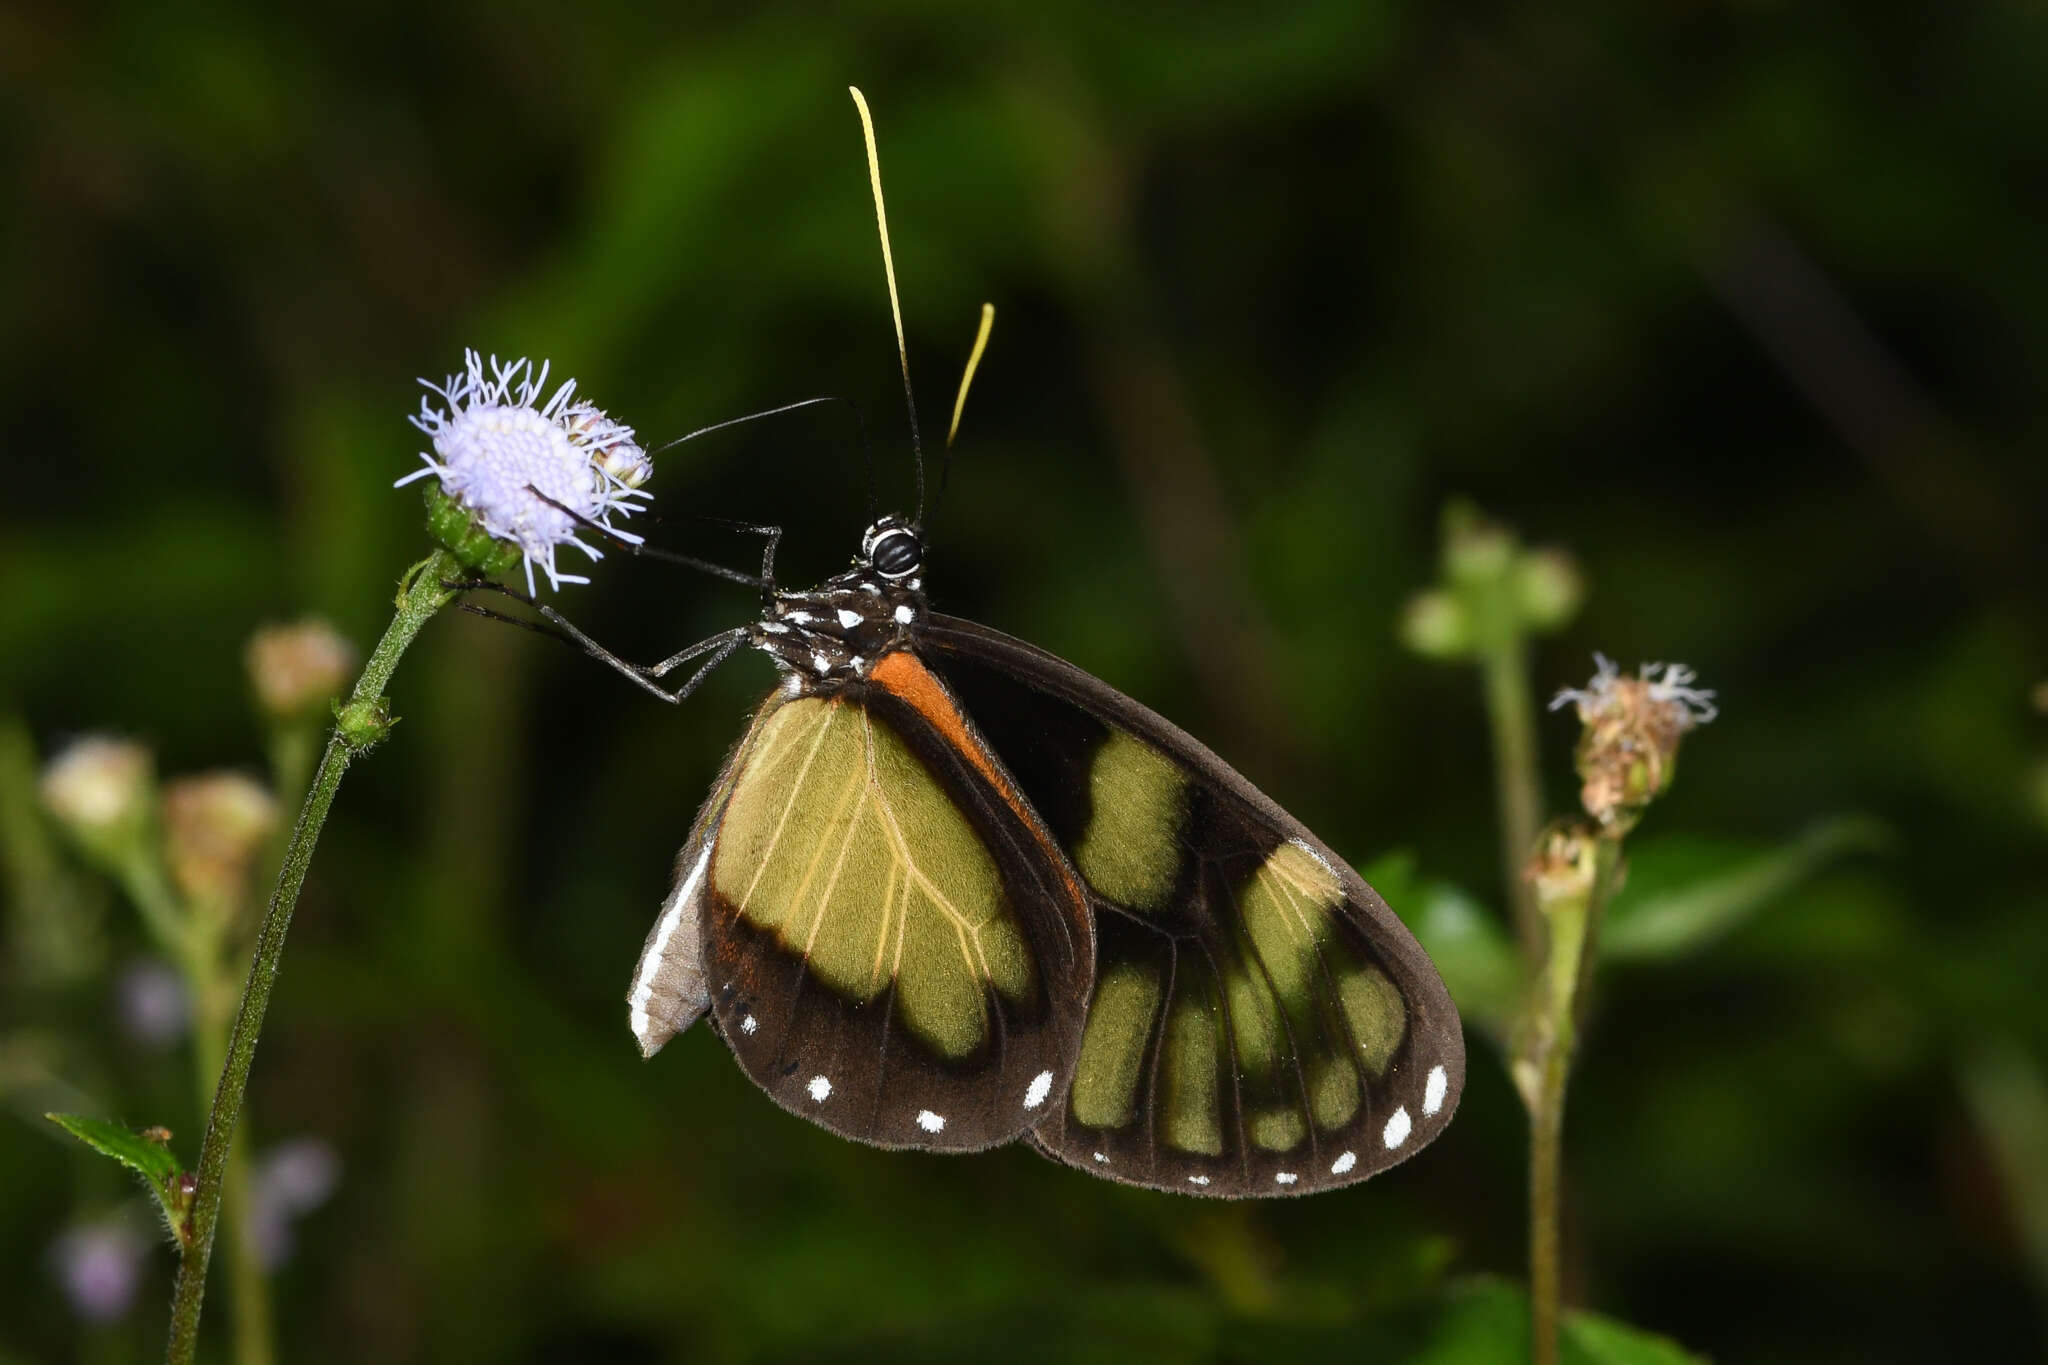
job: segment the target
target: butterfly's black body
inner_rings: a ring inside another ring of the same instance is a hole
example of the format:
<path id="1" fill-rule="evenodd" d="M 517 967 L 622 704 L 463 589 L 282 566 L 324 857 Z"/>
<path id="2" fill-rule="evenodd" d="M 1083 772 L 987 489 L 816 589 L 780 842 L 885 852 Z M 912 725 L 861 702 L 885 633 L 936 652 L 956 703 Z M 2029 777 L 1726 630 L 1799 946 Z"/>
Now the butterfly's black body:
<path id="1" fill-rule="evenodd" d="M 884 517 L 869 529 L 854 567 L 808 592 L 768 591 L 761 618 L 733 637 L 772 656 L 783 676 L 731 757 L 679 858 L 677 886 L 650 936 L 630 994 L 635 1031 L 648 1054 L 707 1011 L 749 1074 L 783 1106 L 849 1137 L 885 1145 L 967 1151 L 1023 1136 L 1045 1154 L 1105 1177 L 1188 1194 L 1287 1195 L 1349 1183 L 1412 1154 L 1450 1119 L 1463 1081 L 1463 1047 L 1456 1014 L 1430 962 L 1385 905 L 1342 860 L 1192 737 L 1079 669 L 999 632 L 927 609 L 921 536 L 906 522 Z"/>

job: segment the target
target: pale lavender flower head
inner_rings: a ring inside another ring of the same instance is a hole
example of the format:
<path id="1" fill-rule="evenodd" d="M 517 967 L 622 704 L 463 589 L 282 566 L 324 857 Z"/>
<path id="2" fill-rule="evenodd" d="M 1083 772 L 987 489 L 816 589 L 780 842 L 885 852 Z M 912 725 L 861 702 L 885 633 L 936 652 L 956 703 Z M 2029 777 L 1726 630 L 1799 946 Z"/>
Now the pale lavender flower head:
<path id="1" fill-rule="evenodd" d="M 465 352 L 465 369 L 440 384 L 420 381 L 441 403 L 423 397 L 420 412 L 409 420 L 432 440 L 433 453 L 421 452 L 425 467 L 397 481 L 398 486 L 432 474 L 447 494 L 478 519 L 489 536 L 517 547 L 524 556 L 529 593 L 534 590 L 537 565 L 554 588 L 588 579 L 560 571 L 555 555 L 560 546 L 573 545 L 594 560 L 602 554 L 578 535 L 593 523 L 621 539 L 638 544 L 639 538 L 614 526 L 613 517 L 629 516 L 648 495 L 637 489 L 649 472 L 647 456 L 627 428 L 587 402 L 574 401 L 575 380 L 566 381 L 543 399 L 548 363 L 488 361 L 473 350 Z"/>
<path id="2" fill-rule="evenodd" d="M 146 1048 L 157 1049 L 167 1048 L 184 1037 L 191 1020 L 191 1000 L 183 979 L 171 966 L 157 959 L 142 959 L 128 965 L 118 977 L 115 990 L 121 1028 L 128 1037 Z"/>
<path id="3" fill-rule="evenodd" d="M 75 1314 L 87 1323 L 102 1325 L 118 1321 L 129 1312 L 137 1291 L 149 1242 L 143 1235 L 117 1218 L 76 1225 L 64 1232 L 50 1248 L 51 1265 Z"/>
<path id="4" fill-rule="evenodd" d="M 260 1156 L 253 1179 L 245 1225 L 249 1240 L 265 1270 L 277 1270 L 290 1256 L 295 1246 L 294 1221 L 328 1200 L 340 1178 L 340 1162 L 331 1145 L 317 1138 L 306 1137 L 284 1141 Z"/>

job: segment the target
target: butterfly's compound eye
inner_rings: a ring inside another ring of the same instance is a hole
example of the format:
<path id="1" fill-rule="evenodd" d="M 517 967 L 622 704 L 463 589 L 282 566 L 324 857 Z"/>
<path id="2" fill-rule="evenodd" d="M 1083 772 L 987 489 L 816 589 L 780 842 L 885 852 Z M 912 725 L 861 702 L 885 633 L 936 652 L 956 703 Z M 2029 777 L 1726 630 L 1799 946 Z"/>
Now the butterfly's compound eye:
<path id="1" fill-rule="evenodd" d="M 898 579 L 917 572 L 922 563 L 922 546 L 916 535 L 907 529 L 890 529 L 876 538 L 869 554 L 875 570 L 885 578 Z"/>

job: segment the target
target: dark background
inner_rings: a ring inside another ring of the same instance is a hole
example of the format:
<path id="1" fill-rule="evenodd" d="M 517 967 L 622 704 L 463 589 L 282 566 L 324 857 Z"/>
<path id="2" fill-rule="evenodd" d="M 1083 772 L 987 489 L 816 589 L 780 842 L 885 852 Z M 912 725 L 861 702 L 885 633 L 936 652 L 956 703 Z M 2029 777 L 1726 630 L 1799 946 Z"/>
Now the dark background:
<path id="1" fill-rule="evenodd" d="M 0 535 L 0 699 L 44 751 L 94 729 L 146 739 L 166 772 L 263 762 L 240 653 L 258 623 L 319 611 L 367 646 L 404 567 L 425 553 L 407 414 L 465 347 L 542 357 L 652 439 L 818 392 L 859 400 L 887 488 L 907 497 L 908 447 L 850 80 L 876 107 L 914 377 L 934 446 L 982 300 L 999 309 L 933 546 L 933 600 L 1053 649 L 1189 726 L 1360 865 L 1408 849 L 1425 872 L 1500 904 L 1488 739 L 1476 678 L 1397 644 L 1400 605 L 1434 578 L 1441 507 L 1459 495 L 1583 565 L 1587 607 L 1531 660 L 1542 693 L 1583 680 L 1590 652 L 1691 662 L 1724 703 L 1642 831 L 1765 848 L 1835 814 L 1880 818 L 1892 851 L 1837 863 L 1699 954 L 1604 973 L 1567 1131 L 1573 1299 L 1723 1360 L 2040 1359 L 2048 1268 L 2025 1234 L 2048 1223 L 1994 1159 L 1996 1117 L 2041 1101 L 2048 1028 L 2048 725 L 2029 702 L 2043 662 L 2048 28 L 2037 5 L 1734 4 L 1037 7 L 970 17 L 939 5 L 762 7 L 745 17 L 593 1 L 253 12 L 213 4 L 0 7 L 0 393 L 10 437 Z M 1443 1140 L 1387 1178 L 1318 1199 L 1229 1207 L 1110 1187 L 1016 1150 L 953 1160 L 859 1149 L 780 1113 L 700 1030 L 642 1064 L 621 998 L 686 825 L 769 670 L 750 656 L 674 711 L 543 639 L 452 615 L 432 625 L 391 688 L 403 724 L 344 786 L 299 913 L 250 1095 L 255 1141 L 317 1134 L 340 1153 L 343 1181 L 276 1282 L 286 1360 L 1409 1357 L 1465 1276 L 1522 1274 L 1524 1122 L 1493 1045 L 1476 1035 L 1465 1109 Z M 858 427 L 830 407 L 698 441 L 659 457 L 656 541 L 747 566 L 754 547 L 687 523 L 695 512 L 783 522 L 793 581 L 840 568 L 863 527 Z M 160 1248 L 125 1324 L 80 1328 L 55 1290 L 47 1246 L 128 1188 L 44 1127 L 19 1067 L 0 1083 L 0 1358 L 134 1360 L 159 1351 L 173 1255 Z M 185 1058 L 121 1041 L 108 982 L 142 940 L 117 904 L 107 920 L 108 973 L 57 992 L 9 976 L 0 1025 L 105 1113 L 200 1135 Z M 561 607 L 628 657 L 653 658 L 750 613 L 748 591 L 614 555 Z M 1543 727 L 1552 808 L 1570 805 L 1568 718 Z"/>

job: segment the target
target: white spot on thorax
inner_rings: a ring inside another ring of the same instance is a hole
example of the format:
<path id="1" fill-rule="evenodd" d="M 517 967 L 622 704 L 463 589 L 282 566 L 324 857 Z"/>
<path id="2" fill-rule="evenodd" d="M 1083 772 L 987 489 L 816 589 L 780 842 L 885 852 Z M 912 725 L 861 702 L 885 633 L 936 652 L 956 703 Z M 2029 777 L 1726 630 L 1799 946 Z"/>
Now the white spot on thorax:
<path id="1" fill-rule="evenodd" d="M 894 612 L 894 617 L 897 622 L 904 624 L 909 624 L 914 620 L 915 611 L 908 603 L 898 605 Z"/>
<path id="2" fill-rule="evenodd" d="M 1044 1070 L 1034 1077 L 1027 1090 L 1024 1100 L 1024 1108 L 1033 1110 L 1043 1104 L 1050 1092 L 1054 1074 L 1049 1070 Z"/>
<path id="3" fill-rule="evenodd" d="M 1346 1150 L 1333 1163 L 1330 1169 L 1333 1175 L 1344 1175 L 1354 1168 L 1357 1159 L 1354 1151 Z"/>
<path id="4" fill-rule="evenodd" d="M 838 621 L 842 628 L 850 630 L 860 625 L 863 619 L 860 614 L 842 607 L 836 613 Z"/>
<path id="5" fill-rule="evenodd" d="M 1275 1182 L 1283 1186 L 1295 1184 L 1298 1178 L 1296 1173 L 1282 1171 L 1275 1174 Z"/>
<path id="6" fill-rule="evenodd" d="M 936 1134 L 943 1130 L 946 1122 L 944 1117 L 930 1110 L 926 1109 L 919 1112 L 916 1118 L 917 1125 L 926 1132 Z"/>
<path id="7" fill-rule="evenodd" d="M 1423 1109 L 1424 1116 L 1434 1116 L 1441 1108 L 1447 1095 L 1448 1079 L 1445 1067 L 1440 1064 L 1432 1068 L 1427 1077 Z"/>
<path id="8" fill-rule="evenodd" d="M 1189 1183 L 1199 1186 L 1206 1186 L 1210 1183 L 1210 1179 L 1205 1175 L 1192 1175 L 1188 1177 Z"/>
<path id="9" fill-rule="evenodd" d="M 832 1085 L 826 1077 L 821 1074 L 813 1077 L 808 1084 L 807 1089 L 814 1102 L 822 1103 L 832 1094 Z"/>
<path id="10" fill-rule="evenodd" d="M 1383 1143 L 1389 1149 L 1396 1149 L 1406 1141 L 1412 1130 L 1412 1120 L 1405 1107 L 1398 1107 L 1387 1121 L 1383 1131 Z"/>
<path id="11" fill-rule="evenodd" d="M 751 1035 L 756 1032 L 759 1025 L 754 1015 L 748 1014 L 743 1019 L 741 1023 L 742 1034 Z"/>

